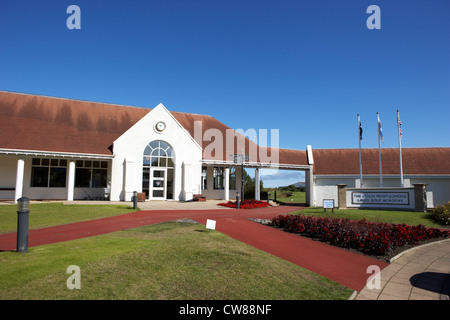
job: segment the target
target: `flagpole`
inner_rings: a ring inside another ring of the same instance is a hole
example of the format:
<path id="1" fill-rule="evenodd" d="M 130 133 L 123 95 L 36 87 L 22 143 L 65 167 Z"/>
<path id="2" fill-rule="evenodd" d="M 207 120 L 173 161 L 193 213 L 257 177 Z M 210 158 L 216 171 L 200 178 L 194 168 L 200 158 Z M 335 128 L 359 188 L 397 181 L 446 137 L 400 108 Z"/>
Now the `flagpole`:
<path id="1" fill-rule="evenodd" d="M 379 155 L 379 165 L 380 183 L 380 187 L 383 187 L 382 172 L 382 168 L 381 151 L 381 138 L 382 140 L 381 133 L 381 123 L 379 118 L 379 114 L 377 111 L 378 127 L 378 137 Z"/>
<path id="2" fill-rule="evenodd" d="M 401 128 L 401 124 L 399 114 L 399 110 L 397 110 L 397 120 L 398 130 L 399 148 L 400 166 L 400 172 L 401 186 L 403 189 L 404 185 L 403 173 L 402 164 L 402 154 L 401 141 L 402 135 Z"/>
<path id="3" fill-rule="evenodd" d="M 363 188 L 363 184 L 362 169 L 361 151 L 361 147 L 362 133 L 362 129 L 360 120 L 360 116 L 359 114 L 357 115 L 358 119 L 358 123 L 359 141 L 359 156 L 360 174 L 360 188 Z"/>

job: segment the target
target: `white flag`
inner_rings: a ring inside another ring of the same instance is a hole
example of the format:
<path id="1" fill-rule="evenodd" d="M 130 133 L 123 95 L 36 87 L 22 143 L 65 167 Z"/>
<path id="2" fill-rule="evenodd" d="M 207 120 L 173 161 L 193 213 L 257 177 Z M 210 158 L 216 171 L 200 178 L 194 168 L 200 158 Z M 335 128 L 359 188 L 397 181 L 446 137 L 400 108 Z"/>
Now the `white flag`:
<path id="1" fill-rule="evenodd" d="M 381 141 L 384 142 L 384 140 L 382 130 L 382 126 L 379 116 L 378 112 L 377 114 L 378 120 L 378 133 L 381 138 Z"/>

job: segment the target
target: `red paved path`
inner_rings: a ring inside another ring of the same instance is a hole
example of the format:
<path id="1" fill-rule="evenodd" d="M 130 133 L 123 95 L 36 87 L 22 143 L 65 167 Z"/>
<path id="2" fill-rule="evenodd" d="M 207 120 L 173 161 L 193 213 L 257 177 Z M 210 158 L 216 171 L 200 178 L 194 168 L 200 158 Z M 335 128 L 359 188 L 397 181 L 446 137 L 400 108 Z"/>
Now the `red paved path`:
<path id="1" fill-rule="evenodd" d="M 219 209 L 215 210 L 160 210 L 135 212 L 111 217 L 33 230 L 29 230 L 29 247 L 93 236 L 126 229 L 184 218 L 190 218 L 206 225 L 206 219 L 216 220 L 216 230 L 259 249 L 289 261 L 330 279 L 359 292 L 363 289 L 370 274 L 366 273 L 368 265 L 377 265 L 382 269 L 386 267 L 388 263 L 316 241 L 259 224 L 247 218 L 270 218 L 300 209 L 302 207 L 282 206 L 252 210 Z M 0 234 L 0 250 L 16 250 L 16 233 Z"/>

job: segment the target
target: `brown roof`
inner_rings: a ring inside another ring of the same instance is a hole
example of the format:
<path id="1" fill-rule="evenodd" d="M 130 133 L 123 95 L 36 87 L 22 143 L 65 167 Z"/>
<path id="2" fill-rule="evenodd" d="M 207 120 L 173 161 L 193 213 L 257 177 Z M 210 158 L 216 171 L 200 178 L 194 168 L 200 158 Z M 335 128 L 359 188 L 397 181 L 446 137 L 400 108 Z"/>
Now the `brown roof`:
<path id="1" fill-rule="evenodd" d="M 0 91 L 0 148 L 7 149 L 32 150 L 59 152 L 111 155 L 113 142 L 127 130 L 148 113 L 152 109 L 77 100 L 59 98 Z M 202 137 L 206 130 L 213 128 L 218 129 L 226 138 L 226 130 L 230 128 L 214 118 L 207 115 L 202 115 L 179 112 L 170 112 L 194 139 L 194 121 L 202 121 Z M 306 151 L 279 149 L 279 157 L 280 163 L 289 164 L 307 165 Z M 226 160 L 232 160 L 227 153 L 225 143 L 223 143 L 223 151 L 216 150 L 222 154 L 211 156 Z M 245 151 L 248 155 L 250 145 L 256 145 L 246 138 L 245 143 Z M 212 142 L 208 141 L 201 141 L 204 149 Z M 241 153 L 236 144 L 233 154 Z M 204 158 L 209 159 L 206 153 Z"/>
<path id="2" fill-rule="evenodd" d="M 415 175 L 431 175 L 450 174 L 450 148 L 446 147 L 438 147 L 436 148 L 402 148 L 402 165 L 404 174 Z M 314 167 L 314 174 L 321 175 L 359 175 L 359 149 L 313 149 Z M 400 169 L 399 148 L 381 148 L 382 162 L 382 171 L 383 175 L 400 175 Z M 379 156 L 378 149 L 362 149 L 362 161 L 363 174 L 370 175 L 379 175 Z"/>

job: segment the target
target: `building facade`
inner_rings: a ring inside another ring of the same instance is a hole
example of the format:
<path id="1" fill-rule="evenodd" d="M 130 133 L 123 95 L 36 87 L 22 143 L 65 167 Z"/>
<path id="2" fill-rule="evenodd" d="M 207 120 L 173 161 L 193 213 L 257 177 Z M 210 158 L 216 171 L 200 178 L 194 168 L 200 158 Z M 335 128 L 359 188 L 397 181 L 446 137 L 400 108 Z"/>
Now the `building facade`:
<path id="1" fill-rule="evenodd" d="M 302 150 L 261 147 L 211 116 L 169 111 L 161 104 L 151 109 L 0 91 L 0 200 L 16 200 L 23 196 L 37 200 L 74 200 L 87 199 L 121 201 L 130 201 L 135 190 L 148 200 L 189 201 L 199 194 L 209 199 L 234 199 L 241 189 L 241 168 L 255 168 L 256 189 L 255 194 L 258 199 L 260 170 L 267 168 L 305 171 L 307 205 L 321 206 L 324 199 L 337 199 L 337 185 L 345 183 L 350 187 L 361 187 L 357 150 L 349 149 L 314 150 L 309 146 Z M 404 150 L 404 167 L 405 187 L 421 182 L 428 184 L 428 205 L 432 206 L 450 200 L 450 148 L 416 148 Z M 399 186 L 398 151 L 385 149 L 383 153 L 384 186 Z M 365 149 L 363 155 L 364 187 L 376 187 L 378 179 L 378 150 Z M 241 154 L 247 155 L 243 162 L 238 159 Z"/>

